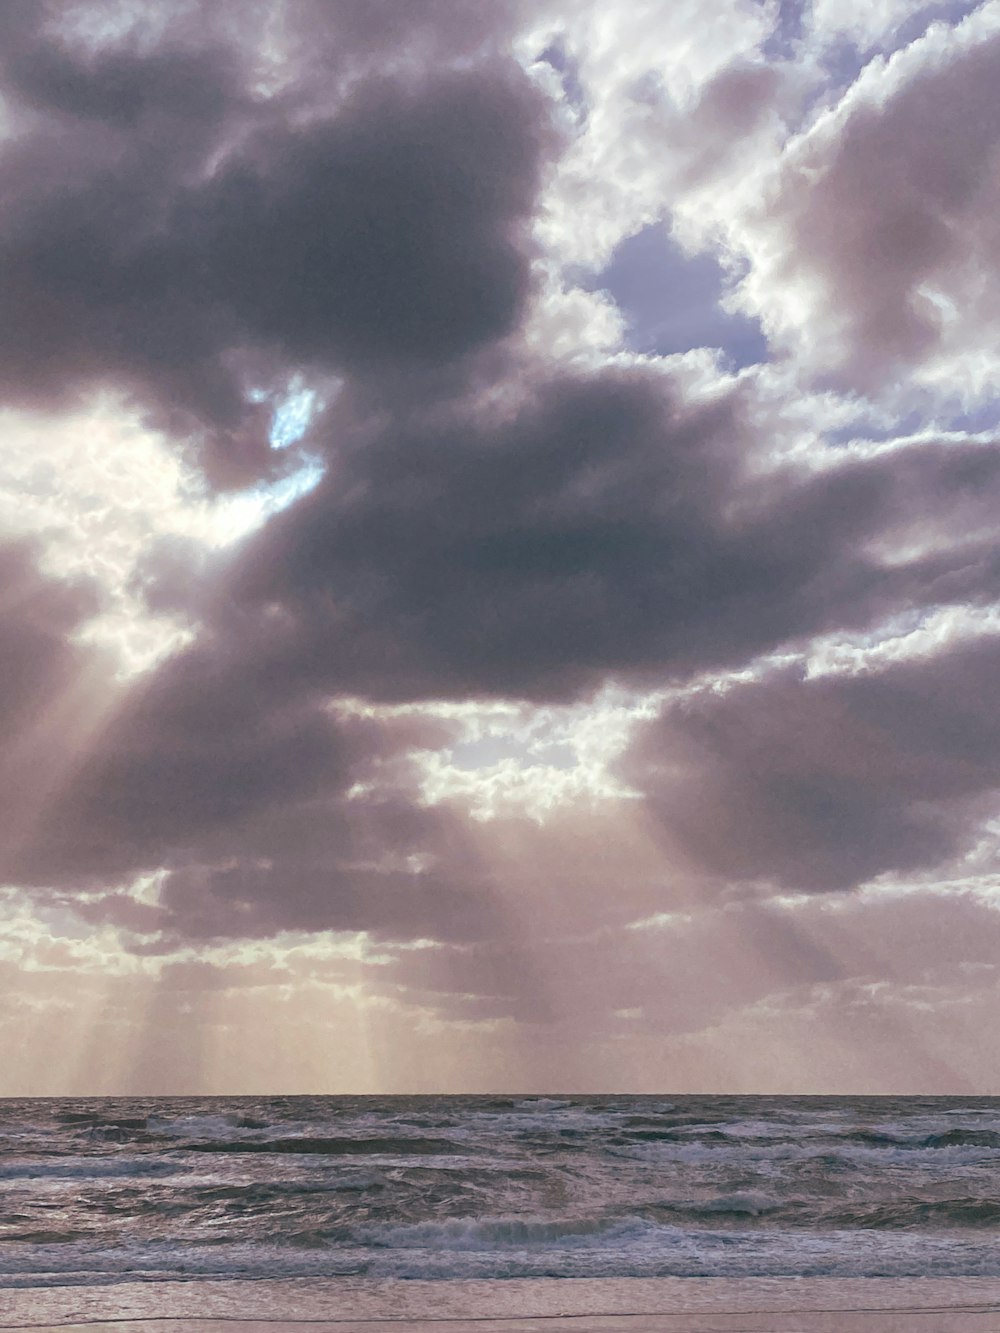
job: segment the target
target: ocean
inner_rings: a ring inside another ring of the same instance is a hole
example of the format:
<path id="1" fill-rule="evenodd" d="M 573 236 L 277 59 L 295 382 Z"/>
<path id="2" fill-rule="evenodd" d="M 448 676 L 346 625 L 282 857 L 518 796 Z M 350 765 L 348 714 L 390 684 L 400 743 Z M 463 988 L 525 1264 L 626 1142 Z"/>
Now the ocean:
<path id="1" fill-rule="evenodd" d="M 440 1293 L 442 1308 L 453 1308 L 460 1292 L 525 1289 L 572 1292 L 564 1279 L 639 1291 L 652 1279 L 1000 1279 L 1000 1100 L 990 1098 L 666 1096 L 495 1097 L 233 1097 L 11 1099 L 0 1102 L 0 1310 L 60 1309 L 114 1310 L 117 1287 L 132 1318 L 158 1306 L 157 1291 L 182 1285 L 192 1309 L 200 1289 L 252 1309 L 256 1283 L 322 1283 L 351 1296 L 355 1309 L 404 1308 L 407 1283 Z"/>

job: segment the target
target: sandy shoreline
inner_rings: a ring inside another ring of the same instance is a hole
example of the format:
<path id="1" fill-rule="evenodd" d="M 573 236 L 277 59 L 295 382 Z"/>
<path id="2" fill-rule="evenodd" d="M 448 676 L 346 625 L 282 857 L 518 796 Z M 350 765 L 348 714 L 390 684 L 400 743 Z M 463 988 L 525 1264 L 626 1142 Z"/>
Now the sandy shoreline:
<path id="1" fill-rule="evenodd" d="M 639 1333 L 921 1333 L 959 1333 L 1000 1328 L 1000 1281 L 983 1279 L 717 1279 L 685 1278 L 625 1281 L 559 1280 L 439 1283 L 429 1282 L 375 1283 L 314 1280 L 297 1281 L 132 1283 L 114 1287 L 10 1289 L 0 1293 L 0 1330 L 58 1330 L 62 1333 L 381 1333 L 529 1333 Z"/>
<path id="2" fill-rule="evenodd" d="M 407 1333 L 638 1333 L 638 1329 L 652 1333 L 912 1333 L 969 1333 L 997 1329 L 998 1307 L 980 1309 L 871 1311 L 814 1311 L 645 1314 L 630 1316 L 578 1316 L 496 1320 L 301 1322 L 273 1321 L 161 1320 L 121 1321 L 68 1325 L 30 1325 L 32 1333 L 48 1330 L 60 1333 L 272 1333 L 388 1333 L 395 1329 Z"/>
<path id="3" fill-rule="evenodd" d="M 647 1333 L 908 1333 L 926 1329 L 928 1333 L 967 1333 L 997 1329 L 996 1310 L 975 1312 L 828 1313 L 819 1315 L 790 1312 L 784 1316 L 718 1315 L 677 1315 L 513 1321 L 409 1322 L 319 1323 L 186 1321 L 134 1321 L 81 1325 L 45 1325 L 40 1328 L 60 1333 L 152 1333 L 153 1329 L 173 1333 L 304 1333 L 377 1333 L 394 1329 L 411 1333 L 560 1333 L 635 1333 L 640 1329 Z M 31 1332 L 40 1333 L 38 1325 Z"/>

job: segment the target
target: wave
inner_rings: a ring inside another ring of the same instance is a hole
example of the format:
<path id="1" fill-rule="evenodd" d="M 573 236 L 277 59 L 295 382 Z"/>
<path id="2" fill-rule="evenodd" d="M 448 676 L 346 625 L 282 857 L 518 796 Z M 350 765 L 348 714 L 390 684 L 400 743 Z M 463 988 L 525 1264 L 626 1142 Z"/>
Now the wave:
<path id="1" fill-rule="evenodd" d="M 320 1181 L 308 1182 L 297 1180 L 199 1185 L 190 1191 L 197 1204 L 233 1202 L 240 1205 L 280 1202 L 309 1202 L 332 1193 L 360 1193 L 383 1188 L 386 1182 L 382 1176 L 369 1173 L 361 1173 L 332 1179 L 325 1177 Z"/>
<path id="2" fill-rule="evenodd" d="M 829 1209 L 822 1214 L 823 1225 L 835 1229 L 855 1228 L 877 1230 L 899 1230 L 950 1227 L 995 1229 L 1000 1223 L 1000 1199 L 976 1197 L 958 1197 L 947 1199 L 910 1199 L 865 1203 Z"/>
<path id="3" fill-rule="evenodd" d="M 0 1250 L 0 1287 L 59 1286 L 217 1277 L 242 1278 L 356 1275 L 377 1279 L 465 1280 L 546 1277 L 863 1277 L 1000 1276 L 1000 1255 L 992 1237 L 978 1239 L 885 1231 L 694 1231 L 636 1216 L 613 1218 L 498 1218 L 420 1224 L 327 1234 L 299 1229 L 286 1245 L 158 1243 L 69 1245 L 46 1243 Z"/>
<path id="4" fill-rule="evenodd" d="M 109 1116 L 96 1112 L 82 1112 L 64 1111 L 53 1113 L 53 1119 L 58 1123 L 73 1127 L 96 1128 L 112 1128 L 126 1130 L 145 1130 L 148 1126 L 148 1116 L 132 1117 Z"/>
<path id="5" fill-rule="evenodd" d="M 296 1136 L 276 1139 L 224 1139 L 183 1143 L 183 1151 L 208 1153 L 279 1154 L 307 1154 L 328 1156 L 369 1155 L 401 1156 L 408 1155 L 464 1155 L 469 1151 L 466 1145 L 459 1146 L 451 1140 L 422 1137 L 389 1137 L 369 1138 Z"/>
<path id="6" fill-rule="evenodd" d="M 657 1143 L 726 1148 L 742 1152 L 756 1152 L 787 1148 L 815 1152 L 821 1148 L 829 1152 L 853 1148 L 887 1149 L 917 1152 L 953 1147 L 1000 1149 L 1000 1131 L 954 1127 L 939 1132 L 908 1135 L 894 1132 L 865 1129 L 853 1129 L 836 1132 L 790 1132 L 787 1127 L 775 1128 L 771 1133 L 754 1135 L 727 1127 L 706 1129 L 681 1125 L 667 1125 L 659 1127 L 625 1127 L 616 1137 L 616 1142 L 623 1146 Z"/>
<path id="7" fill-rule="evenodd" d="M 696 1215 L 730 1215 L 738 1217 L 759 1217 L 787 1208 L 790 1202 L 759 1191 L 739 1191 L 703 1200 L 671 1203 L 663 1205 L 668 1211 Z"/>
<path id="8" fill-rule="evenodd" d="M 13 1243 L 40 1245 L 69 1244 L 82 1240 L 88 1240 L 93 1239 L 92 1233 L 70 1230 L 45 1229 L 47 1230 L 7 1231 L 0 1233 L 0 1239 L 4 1244 Z"/>
<path id="9" fill-rule="evenodd" d="M 0 1263 L 18 1283 L 150 1280 L 167 1277 L 364 1274 L 373 1277 L 649 1276 L 974 1274 L 1000 1272 L 1000 1192 L 994 1189 L 1000 1161 L 1000 1101 L 940 1102 L 923 1099 L 832 1099 L 533 1097 L 470 1098 L 183 1098 L 7 1102 L 1 1109 L 5 1244 Z"/>
<path id="10" fill-rule="evenodd" d="M 952 1128 L 943 1132 L 927 1136 L 922 1142 L 922 1146 L 928 1148 L 939 1148 L 959 1146 L 1000 1148 L 1000 1133 L 990 1130 L 980 1130 L 961 1128 Z"/>
<path id="11" fill-rule="evenodd" d="M 743 1191 L 702 1200 L 662 1201 L 650 1208 L 650 1214 L 658 1218 L 709 1218 L 714 1220 L 735 1219 L 744 1225 L 759 1218 L 768 1226 L 782 1225 L 826 1233 L 833 1231 L 942 1229 L 954 1227 L 996 1229 L 1000 1224 L 1000 1199 L 972 1195 L 949 1198 L 909 1198 L 886 1200 L 856 1200 L 826 1204 L 801 1197 L 782 1197 L 757 1191 Z"/>
<path id="12" fill-rule="evenodd" d="M 554 1245 L 590 1245 L 648 1230 L 653 1225 L 641 1217 L 609 1218 L 525 1218 L 513 1216 L 482 1219 L 456 1219 L 368 1229 L 362 1235 L 366 1243 L 384 1248 L 468 1251 L 480 1251 L 501 1248 L 542 1248 Z"/>
<path id="13" fill-rule="evenodd" d="M 92 1156 L 40 1161 L 32 1160 L 0 1164 L 0 1180 L 76 1180 L 114 1178 L 112 1179 L 143 1178 L 176 1175 L 185 1169 L 180 1164 L 157 1157 Z"/>
<path id="14" fill-rule="evenodd" d="M 264 1130 L 272 1126 L 270 1121 L 258 1115 L 236 1112 L 171 1116 L 155 1114 L 148 1118 L 147 1128 L 163 1136 L 175 1138 L 223 1138 L 231 1136 L 234 1130 Z"/>

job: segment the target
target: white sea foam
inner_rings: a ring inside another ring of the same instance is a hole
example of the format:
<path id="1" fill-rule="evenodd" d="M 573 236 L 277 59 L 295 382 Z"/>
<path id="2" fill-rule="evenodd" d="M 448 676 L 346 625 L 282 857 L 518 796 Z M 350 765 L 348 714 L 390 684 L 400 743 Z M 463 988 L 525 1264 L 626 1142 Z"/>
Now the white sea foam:
<path id="1" fill-rule="evenodd" d="M 148 1129 L 158 1135 L 205 1141 L 230 1139 L 243 1134 L 249 1138 L 259 1137 L 269 1127 L 255 1121 L 250 1124 L 243 1123 L 247 1118 L 235 1112 L 227 1114 L 194 1114 L 182 1116 L 151 1116 L 148 1120 Z M 283 1134 L 291 1131 L 288 1125 L 282 1127 Z"/>

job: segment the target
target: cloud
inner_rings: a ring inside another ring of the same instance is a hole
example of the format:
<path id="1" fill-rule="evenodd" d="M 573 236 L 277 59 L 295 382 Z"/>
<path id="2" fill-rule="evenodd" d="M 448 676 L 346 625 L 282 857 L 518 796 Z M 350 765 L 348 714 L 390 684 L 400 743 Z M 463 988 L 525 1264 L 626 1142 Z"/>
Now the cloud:
<path id="1" fill-rule="evenodd" d="M 0 723 L 0 880 L 22 885 L 40 905 L 66 906 L 91 923 L 123 928 L 135 949 L 164 951 L 194 940 L 272 936 L 284 930 L 356 930 L 403 940 L 430 933 L 445 940 L 490 935 L 496 930 L 490 878 L 464 849 L 460 823 L 446 812 L 424 809 L 409 752 L 443 743 L 452 729 L 434 718 L 373 719 L 332 711 L 326 699 L 308 691 L 284 691 L 249 673 L 217 643 L 197 643 L 130 685 L 114 682 L 111 655 L 81 640 L 81 631 L 101 605 L 94 582 L 44 576 L 30 543 L 0 545 Z M 135 895 L 129 887 L 144 874 L 158 880 L 159 893 Z"/>
<path id="2" fill-rule="evenodd" d="M 384 1013 L 397 1056 L 410 1029 L 484 1033 L 503 1070 L 522 1035 L 543 1078 L 644 1065 L 657 1040 L 695 1076 L 740 1044 L 829 1019 L 830 1050 L 870 1020 L 865 1070 L 932 996 L 983 999 L 996 918 L 984 886 L 996 863 L 991 823 L 1000 779 L 995 621 L 1000 454 L 995 437 L 900 418 L 892 397 L 988 393 L 995 327 L 996 6 L 936 27 L 861 71 L 840 40 L 903 42 L 916 31 L 892 0 L 847 27 L 824 5 L 798 26 L 791 6 L 637 4 L 609 23 L 605 5 L 180 0 L 171 5 L 9 4 L 0 15 L 5 134 L 0 146 L 0 382 L 7 447 L 0 521 L 26 538 L 0 547 L 0 880 L 20 887 L 17 947 L 40 968 L 100 971 L 107 955 L 163 985 L 146 999 L 181 1051 L 189 992 L 250 1024 L 249 990 L 290 986 L 305 1011 L 316 986 L 341 987 L 337 1015 Z M 714 358 L 738 301 L 770 335 L 729 349 L 780 361 L 725 374 Z M 245 966 L 332 938 L 354 950 L 348 962 Z M 106 645 L 127 623 L 151 639 L 122 681 Z M 269 441 L 276 410 L 296 396 L 312 405 L 304 435 Z M 623 308 L 587 289 L 604 280 Z"/>
<path id="3" fill-rule="evenodd" d="M 11 129 L 0 153 L 0 184 L 8 205 L 0 232 L 0 258 L 10 276 L 0 343 L 0 388 L 9 407 L 43 407 L 56 415 L 101 387 L 125 391 L 186 449 L 206 438 L 210 479 L 233 483 L 272 467 L 260 389 L 278 389 L 296 374 L 389 377 L 412 363 L 419 378 L 513 332 L 529 294 L 531 245 L 525 229 L 554 139 L 545 96 L 496 42 L 511 17 L 507 7 L 449 6 L 375 6 L 258 7 L 266 32 L 247 35 L 245 9 L 191 5 L 114 15 L 98 5 L 68 11 L 16 5 L 5 12 L 4 77 Z M 175 939 L 270 934 L 290 926 L 455 935 L 484 932 L 490 903 L 444 814 L 422 809 L 404 757 L 413 745 L 433 743 L 434 726 L 352 719 L 330 711 L 330 691 L 241 657 L 243 642 L 230 625 L 217 625 L 128 690 L 111 679 L 106 658 L 75 641 L 98 607 L 16 558 L 7 571 L 14 586 L 4 698 L 12 719 L 47 713 L 51 721 L 11 751 L 10 768 L 45 757 L 46 778 L 13 806 L 2 848 L 3 873 L 42 894 L 81 894 L 85 912 Z M 152 870 L 163 875 L 160 907 L 139 904 L 116 887 Z M 145 566 L 178 565 L 176 540 L 135 564 L 134 588 L 150 586 Z M 172 580 L 178 586 L 205 565 L 191 536 Z"/>
<path id="4" fill-rule="evenodd" d="M 117 386 L 136 397 L 179 438 L 208 436 L 212 476 L 233 481 L 269 467 L 265 410 L 253 391 L 275 388 L 302 370 L 326 377 L 346 365 L 364 374 L 411 360 L 428 367 L 454 359 L 512 331 L 529 292 L 529 250 L 525 229 L 545 158 L 554 146 L 545 99 L 512 59 L 486 53 L 474 65 L 379 68 L 323 99 L 300 70 L 299 101 L 285 90 L 267 94 L 252 76 L 254 50 L 173 31 L 150 48 L 135 37 L 89 50 L 60 40 L 18 11 L 6 69 L 15 130 L 0 152 L 0 187 L 6 200 L 0 259 L 8 273 L 0 339 L 0 386 L 9 404 L 55 404 L 93 386 Z M 343 27 L 366 30 L 362 12 L 349 5 L 319 39 L 329 47 Z M 390 22 L 403 45 L 426 29 Z"/>
<path id="5" fill-rule="evenodd" d="M 174 581 L 199 625 L 192 643 L 124 693 L 67 784 L 52 798 L 42 828 L 7 861 L 7 878 L 62 892 L 124 884 L 139 874 L 165 870 L 158 917 L 141 914 L 163 943 L 303 930 L 368 930 L 390 939 L 508 941 L 510 925 L 489 856 L 482 854 L 457 802 L 428 807 L 415 754 L 455 743 L 457 725 L 428 716 L 350 714 L 332 703 L 346 693 L 377 700 L 578 699 L 611 677 L 657 684 L 733 664 L 847 621 L 862 627 L 901 607 L 912 593 L 988 596 L 996 566 L 987 526 L 1000 478 L 1000 454 L 991 442 L 969 439 L 831 451 L 824 467 L 763 466 L 744 401 L 734 392 L 685 403 L 670 378 L 643 368 L 574 376 L 542 374 L 518 402 L 481 409 L 432 404 L 425 416 L 340 436 L 327 479 L 191 584 Z M 673 707 L 632 753 L 623 770 L 700 874 L 828 889 L 944 857 L 958 846 L 959 825 L 918 803 L 946 798 L 933 784 L 916 798 L 891 765 L 874 791 L 856 781 L 842 692 L 876 686 L 805 680 L 794 670 Z M 793 720 L 805 751 L 796 759 L 779 742 L 771 778 L 752 770 L 764 741 Z M 859 728 L 857 765 L 889 753 L 881 736 Z M 827 732 L 848 747 L 832 777 L 822 767 Z M 656 877 L 624 902 L 656 911 Z M 126 904 L 111 893 L 102 909 L 124 925 Z M 964 794 L 981 794 L 993 780 L 987 768 Z M 929 494 L 938 500 L 936 525 L 922 520 Z M 524 864 L 544 861 L 542 849 L 525 844 Z"/>
<path id="6" fill-rule="evenodd" d="M 46 703 L 73 674 L 76 656 L 68 637 L 101 606 L 96 588 L 86 580 L 47 580 L 37 567 L 37 547 L 25 540 L 0 545 L 0 582 L 4 615 L 0 621 L 0 654 L 3 688 L 0 692 L 0 722 L 7 737 L 32 723 L 45 709 Z"/>
<path id="7" fill-rule="evenodd" d="M 927 3 L 916 3 L 912 0 L 878 0 L 862 8 L 839 6 L 832 0 L 814 0 L 805 17 L 806 36 L 809 41 L 826 48 L 846 40 L 854 44 L 860 52 L 876 46 L 891 50 L 897 48 L 908 35 L 910 41 L 934 22 L 955 22 L 975 6 L 975 0 L 942 1 L 931 0 Z"/>
<path id="8" fill-rule="evenodd" d="M 744 310 L 760 316 L 771 338 L 815 374 L 872 394 L 891 390 L 898 375 L 907 373 L 945 393 L 990 393 L 994 362 L 979 350 L 994 340 L 998 309 L 989 275 L 997 258 L 995 163 L 1000 143 L 1000 120 L 993 95 L 1000 57 L 996 6 L 986 5 L 954 29 L 940 23 L 889 60 L 875 59 L 838 103 L 789 144 L 762 187 L 760 204 L 734 219 L 734 239 L 752 261 L 742 289 Z"/>
<path id="9" fill-rule="evenodd" d="M 73 760 L 81 715 L 86 726 L 95 707 L 94 690 L 107 674 L 108 661 L 101 653 L 80 647 L 73 639 L 78 630 L 101 606 L 96 587 L 86 579 L 48 579 L 38 570 L 38 548 L 28 541 L 0 544 L 0 726 L 3 735 L 0 744 L 0 848 L 17 848 L 27 836 L 60 771 Z"/>
<path id="10" fill-rule="evenodd" d="M 878 673 L 804 678 L 800 668 L 792 668 L 718 692 L 707 691 L 666 707 L 661 718 L 640 732 L 624 763 L 624 776 L 641 790 L 664 834 L 694 872 L 713 877 L 719 886 L 762 883 L 787 892 L 843 890 L 888 873 L 924 872 L 969 850 L 992 806 L 986 799 L 1000 786 L 1000 732 L 996 726 L 999 650 L 993 637 L 920 659 L 895 663 Z"/>
<path id="11" fill-rule="evenodd" d="M 31 837 L 13 837 L 1 873 L 44 897 L 70 902 L 81 892 L 86 919 L 113 922 L 171 949 L 183 941 L 266 936 L 285 930 L 363 930 L 396 938 L 474 936 L 493 930 L 489 879 L 463 850 L 460 826 L 446 812 L 423 809 L 406 755 L 416 746 L 437 744 L 447 733 L 440 723 L 339 717 L 311 693 L 279 698 L 203 646 L 181 653 L 121 699 L 68 782 L 50 795 L 44 819 Z M 113 889 L 151 872 L 161 876 L 156 907 L 136 906 L 132 896 Z"/>
<path id="12" fill-rule="evenodd" d="M 248 336 L 277 345 L 300 364 L 340 365 L 373 370 L 399 359 L 433 365 L 511 331 L 528 290 L 527 247 L 517 231 L 532 209 L 546 127 L 544 102 L 516 67 L 497 65 L 407 86 L 379 86 L 356 95 L 334 120 L 305 130 L 269 135 L 181 203 L 177 227 L 184 239 L 180 246 Z"/>
<path id="13" fill-rule="evenodd" d="M 989 514 L 1000 480 L 1000 453 L 991 441 L 958 438 L 876 450 L 818 450 L 812 465 L 775 464 L 759 431 L 753 390 L 721 388 L 694 400 L 670 373 L 642 366 L 572 374 L 529 363 L 499 405 L 417 403 L 369 428 L 335 415 L 327 427 L 336 446 L 326 479 L 251 540 L 201 607 L 210 624 L 242 645 L 238 654 L 276 679 L 382 700 L 497 696 L 541 700 L 580 697 L 612 679 L 647 685 L 730 666 L 814 634 L 871 627 L 919 599 L 923 604 L 993 596 L 995 569 Z M 930 495 L 937 506 L 933 522 L 925 517 Z"/>
<path id="14" fill-rule="evenodd" d="M 545 193 L 541 230 L 557 262 L 601 269 L 617 245 L 643 227 L 668 215 L 685 194 L 700 187 L 716 191 L 737 164 L 743 169 L 774 136 L 783 112 L 798 101 L 790 66 L 768 65 L 760 53 L 772 30 L 775 16 L 767 7 L 738 0 L 715 3 L 647 3 L 640 0 L 610 20 L 605 6 L 595 3 L 542 7 L 539 24 L 548 18 L 550 42 L 563 66 L 574 71 L 572 95 L 564 93 L 566 114 L 574 126 L 573 139 Z"/>

